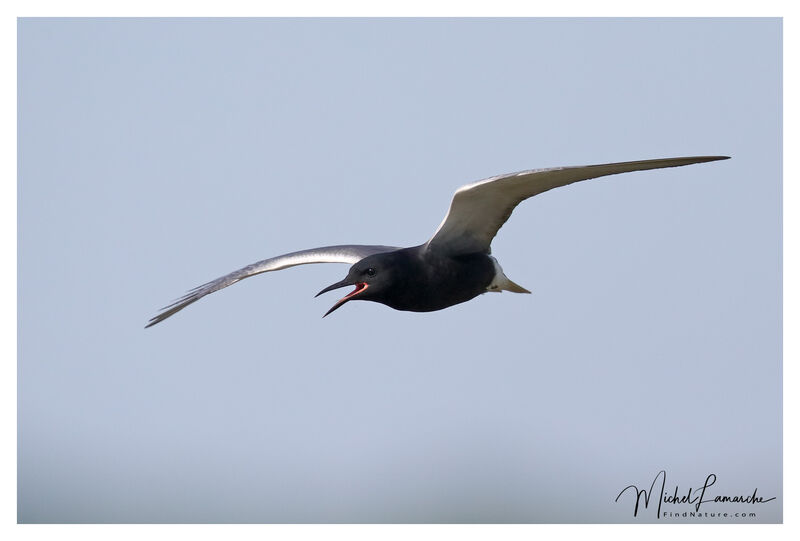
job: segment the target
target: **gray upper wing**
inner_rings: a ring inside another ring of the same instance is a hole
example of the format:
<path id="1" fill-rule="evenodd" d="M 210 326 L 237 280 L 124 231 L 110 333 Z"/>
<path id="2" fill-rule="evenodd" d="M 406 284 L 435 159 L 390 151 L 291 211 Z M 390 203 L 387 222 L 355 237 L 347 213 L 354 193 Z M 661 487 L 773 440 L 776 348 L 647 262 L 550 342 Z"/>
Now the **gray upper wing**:
<path id="1" fill-rule="evenodd" d="M 305 250 L 290 253 L 257 262 L 230 273 L 193 289 L 173 303 L 161 309 L 161 313 L 150 319 L 145 328 L 155 325 L 205 296 L 209 294 L 229 286 L 241 280 L 261 273 L 279 270 L 298 265 L 318 263 L 346 263 L 353 264 L 370 255 L 397 250 L 397 247 L 373 245 L 339 245 Z"/>
<path id="2" fill-rule="evenodd" d="M 706 156 L 702 157 L 683 157 L 582 166 L 539 169 L 497 176 L 466 185 L 457 190 L 452 200 L 448 213 L 427 245 L 443 252 L 453 254 L 477 252 L 489 252 L 491 241 L 519 203 L 526 199 L 552 189 L 580 181 L 614 174 L 651 169 L 674 167 L 729 158 L 722 156 Z"/>

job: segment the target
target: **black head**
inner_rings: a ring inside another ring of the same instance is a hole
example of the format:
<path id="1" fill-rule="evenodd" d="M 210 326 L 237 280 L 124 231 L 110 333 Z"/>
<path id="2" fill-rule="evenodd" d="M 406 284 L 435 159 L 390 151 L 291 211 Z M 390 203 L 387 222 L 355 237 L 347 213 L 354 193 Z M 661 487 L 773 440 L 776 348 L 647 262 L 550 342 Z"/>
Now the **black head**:
<path id="1" fill-rule="evenodd" d="M 354 285 L 355 289 L 338 301 L 333 306 L 323 317 L 334 311 L 350 300 L 369 300 L 380 302 L 391 288 L 393 283 L 393 274 L 392 255 L 387 252 L 366 257 L 353 265 L 344 279 L 323 289 L 317 295 L 339 288 Z"/>

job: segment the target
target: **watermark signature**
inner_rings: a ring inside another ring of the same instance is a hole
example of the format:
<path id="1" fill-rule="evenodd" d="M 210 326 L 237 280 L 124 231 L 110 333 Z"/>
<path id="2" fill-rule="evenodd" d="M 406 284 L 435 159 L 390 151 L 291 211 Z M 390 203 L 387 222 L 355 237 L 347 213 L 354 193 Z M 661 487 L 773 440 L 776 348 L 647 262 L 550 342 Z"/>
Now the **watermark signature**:
<path id="1" fill-rule="evenodd" d="M 629 485 L 620 491 L 614 502 L 619 502 L 624 494 L 627 499 L 633 501 L 633 517 L 637 516 L 640 510 L 640 503 L 646 509 L 650 508 L 651 500 L 655 496 L 657 503 L 656 512 L 659 519 L 666 515 L 666 511 L 662 511 L 662 505 L 692 505 L 695 513 L 700 513 L 702 505 L 711 503 L 722 504 L 741 503 L 754 505 L 766 503 L 776 499 L 776 497 L 768 497 L 758 496 L 758 488 L 753 489 L 752 494 L 742 495 L 712 495 L 713 491 L 709 490 L 717 481 L 717 477 L 715 473 L 708 474 L 701 488 L 695 489 L 691 487 L 680 492 L 677 484 L 672 493 L 667 493 L 667 475 L 665 470 L 660 470 L 648 489 L 641 489 L 636 485 Z M 675 510 L 674 506 L 669 508 Z"/>

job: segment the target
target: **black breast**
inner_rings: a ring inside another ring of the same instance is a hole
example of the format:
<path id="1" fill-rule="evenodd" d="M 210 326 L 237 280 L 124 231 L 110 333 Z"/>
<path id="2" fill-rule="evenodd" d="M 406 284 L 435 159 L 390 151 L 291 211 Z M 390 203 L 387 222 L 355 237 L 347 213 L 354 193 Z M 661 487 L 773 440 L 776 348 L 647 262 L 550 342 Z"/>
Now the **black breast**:
<path id="1" fill-rule="evenodd" d="M 438 310 L 467 301 L 486 291 L 495 274 L 495 267 L 490 257 L 485 254 L 470 254 L 455 256 L 448 256 L 425 250 L 422 246 L 397 251 L 398 260 L 394 268 L 396 272 L 392 278 L 393 286 L 379 301 L 397 310 L 424 312 Z"/>

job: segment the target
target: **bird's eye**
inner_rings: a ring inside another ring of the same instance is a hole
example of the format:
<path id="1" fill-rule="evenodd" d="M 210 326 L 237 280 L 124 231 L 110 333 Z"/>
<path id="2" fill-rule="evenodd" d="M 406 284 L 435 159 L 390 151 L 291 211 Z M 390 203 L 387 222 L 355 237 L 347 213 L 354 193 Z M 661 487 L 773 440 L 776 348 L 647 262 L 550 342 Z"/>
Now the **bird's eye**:
<path id="1" fill-rule="evenodd" d="M 365 273 L 369 276 L 373 276 L 376 274 L 376 270 L 374 268 L 370 267 L 371 268 L 366 269 Z"/>

